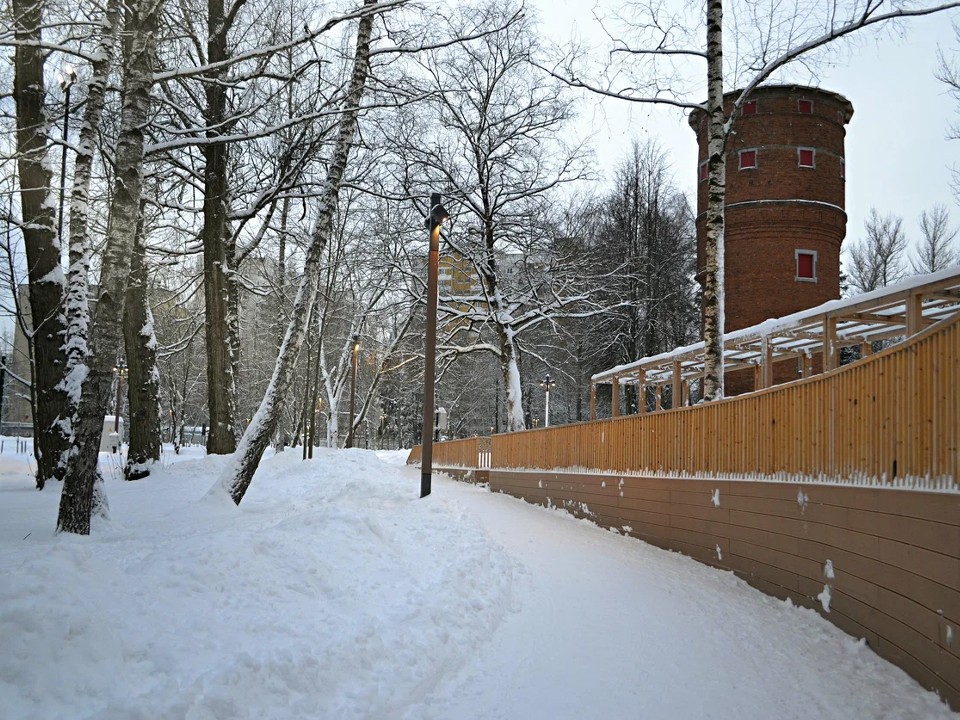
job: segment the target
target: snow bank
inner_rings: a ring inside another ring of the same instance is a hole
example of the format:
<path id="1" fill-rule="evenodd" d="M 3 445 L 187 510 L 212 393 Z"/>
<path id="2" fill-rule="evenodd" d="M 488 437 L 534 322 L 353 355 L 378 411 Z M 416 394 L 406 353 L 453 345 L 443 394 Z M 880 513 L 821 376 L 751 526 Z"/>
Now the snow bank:
<path id="1" fill-rule="evenodd" d="M 4 522 L 0 531 L 0 639 L 0 696 L 5 718 L 258 718 L 385 717 L 421 696 L 468 657 L 464 650 L 482 641 L 501 620 L 510 601 L 510 560 L 489 542 L 477 520 L 447 500 L 417 501 L 417 481 L 381 464 L 370 452 L 320 453 L 319 461 L 304 464 L 295 452 L 286 452 L 266 461 L 240 509 L 218 497 L 204 498 L 223 460 L 212 458 L 181 462 L 141 483 L 108 483 L 113 519 L 90 537 L 54 536 L 57 494 L 32 491 L 29 476 L 0 481 Z"/>

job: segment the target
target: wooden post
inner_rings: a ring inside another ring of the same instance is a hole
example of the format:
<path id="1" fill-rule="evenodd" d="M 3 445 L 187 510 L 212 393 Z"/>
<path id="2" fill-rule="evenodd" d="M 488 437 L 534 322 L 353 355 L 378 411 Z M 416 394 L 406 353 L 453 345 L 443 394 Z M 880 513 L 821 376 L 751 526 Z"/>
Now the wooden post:
<path id="1" fill-rule="evenodd" d="M 619 417 L 620 391 L 620 387 L 619 376 L 614 376 L 612 380 L 611 400 L 612 416 L 613 418 Z"/>
<path id="2" fill-rule="evenodd" d="M 873 353 L 872 343 L 868 342 L 864 342 L 860 344 L 860 355 L 861 359 L 865 358 L 869 356 Z"/>
<path id="3" fill-rule="evenodd" d="M 764 388 L 768 388 L 773 386 L 773 350 L 770 345 L 768 336 L 763 336 L 761 343 L 761 347 L 762 357 L 761 361 L 762 375 L 762 383 Z"/>
<path id="4" fill-rule="evenodd" d="M 596 391 L 597 387 L 595 382 L 591 382 L 590 397 L 590 417 L 591 421 L 595 421 L 597 419 L 596 414 Z"/>
<path id="5" fill-rule="evenodd" d="M 918 333 L 922 328 L 922 295 L 918 294 L 911 294 L 908 298 L 906 304 L 906 332 L 908 337 Z"/>
<path id="6" fill-rule="evenodd" d="M 823 368 L 825 372 L 835 369 L 838 365 L 837 340 L 837 318 L 828 316 L 824 318 L 823 339 Z"/>
<path id="7" fill-rule="evenodd" d="M 679 360 L 673 360 L 673 367 L 672 390 L 672 408 L 682 407 L 683 403 L 682 392 L 683 394 L 682 383 L 681 364 Z"/>
<path id="8" fill-rule="evenodd" d="M 658 384 L 656 387 L 655 396 L 656 400 L 655 409 L 658 411 L 662 410 L 662 386 Z"/>
<path id="9" fill-rule="evenodd" d="M 646 412 L 645 393 L 646 388 L 645 377 L 645 370 L 641 367 L 638 371 L 638 414 L 643 414 Z"/>

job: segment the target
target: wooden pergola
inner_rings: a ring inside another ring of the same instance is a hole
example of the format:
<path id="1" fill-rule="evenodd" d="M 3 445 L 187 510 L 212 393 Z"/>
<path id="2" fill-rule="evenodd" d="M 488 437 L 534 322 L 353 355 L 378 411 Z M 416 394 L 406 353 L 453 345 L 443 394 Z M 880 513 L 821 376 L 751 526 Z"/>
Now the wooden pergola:
<path id="1" fill-rule="evenodd" d="M 774 364 L 792 359 L 799 367 L 798 379 L 808 377 L 819 368 L 826 372 L 840 366 L 840 349 L 858 346 L 861 358 L 872 353 L 872 343 L 884 340 L 903 341 L 935 323 L 956 316 L 960 311 L 960 267 L 953 267 L 934 274 L 918 276 L 899 284 L 851 298 L 832 301 L 813 308 L 724 335 L 724 373 L 753 370 L 755 390 L 763 389 L 774 385 Z M 703 376 L 705 343 L 701 342 L 597 373 L 591 377 L 591 419 L 596 419 L 596 391 L 599 384 L 612 384 L 612 416 L 618 417 L 620 386 L 635 385 L 639 398 L 644 398 L 649 387 L 655 395 L 655 410 L 662 409 L 662 392 L 665 387 L 671 388 L 672 406 L 677 407 L 690 403 L 690 385 Z M 638 412 L 646 412 L 645 402 L 639 401 Z"/>

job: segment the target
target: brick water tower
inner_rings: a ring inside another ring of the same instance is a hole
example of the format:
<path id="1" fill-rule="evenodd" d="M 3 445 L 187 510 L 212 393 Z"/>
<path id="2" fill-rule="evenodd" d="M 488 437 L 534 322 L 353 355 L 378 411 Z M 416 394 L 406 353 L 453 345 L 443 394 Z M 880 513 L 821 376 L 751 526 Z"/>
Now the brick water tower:
<path id="1" fill-rule="evenodd" d="M 840 297 L 840 251 L 846 228 L 844 147 L 845 127 L 854 113 L 851 103 L 841 95 L 816 88 L 793 85 L 763 86 L 754 90 L 735 121 L 726 148 L 725 255 L 725 332 L 732 331 L 812 307 Z M 707 190 L 707 120 L 705 112 L 696 109 L 688 119 L 697 134 L 699 149 L 697 217 L 698 268 L 703 268 Z M 739 91 L 724 95 L 725 112 L 729 115 Z M 788 378 L 777 372 L 781 382 Z"/>

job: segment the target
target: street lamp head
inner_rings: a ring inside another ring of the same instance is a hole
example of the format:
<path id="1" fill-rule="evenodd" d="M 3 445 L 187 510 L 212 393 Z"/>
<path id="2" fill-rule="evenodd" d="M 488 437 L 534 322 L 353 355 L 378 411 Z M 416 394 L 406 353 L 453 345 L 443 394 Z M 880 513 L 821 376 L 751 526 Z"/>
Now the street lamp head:
<path id="1" fill-rule="evenodd" d="M 548 372 L 540 384 L 542 388 L 549 392 L 556 383 Z"/>
<path id="2" fill-rule="evenodd" d="M 444 222 L 449 219 L 449 213 L 446 211 L 441 202 L 441 194 L 435 193 L 431 195 L 429 216 L 427 222 L 431 233 Z"/>
<path id="3" fill-rule="evenodd" d="M 75 68 L 70 64 L 65 65 L 63 74 L 59 73 L 57 75 L 57 79 L 60 86 L 61 90 L 65 91 L 76 81 L 77 75 Z"/>

